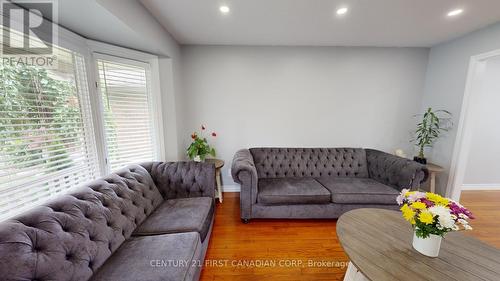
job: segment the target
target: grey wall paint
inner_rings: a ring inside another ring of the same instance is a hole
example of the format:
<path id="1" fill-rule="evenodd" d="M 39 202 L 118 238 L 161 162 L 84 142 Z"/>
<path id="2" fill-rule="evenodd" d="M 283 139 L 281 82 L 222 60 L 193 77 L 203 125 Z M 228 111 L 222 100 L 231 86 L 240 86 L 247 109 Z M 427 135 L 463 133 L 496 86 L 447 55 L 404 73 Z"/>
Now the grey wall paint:
<path id="1" fill-rule="evenodd" d="M 191 132 L 197 129 L 201 122 L 220 133 L 214 142 L 220 158 L 226 161 L 223 176 L 224 186 L 233 184 L 228 172 L 234 152 L 241 148 L 260 146 L 325 147 L 371 147 L 391 152 L 398 148 L 404 148 L 410 156 L 414 151 L 409 141 L 414 125 L 413 115 L 420 109 L 428 55 L 427 48 L 302 47 L 242 47 L 220 46 L 182 46 L 183 107 L 178 109 L 182 114 L 179 129 L 180 142 L 184 149 L 189 145 Z"/>
<path id="2" fill-rule="evenodd" d="M 426 76 L 424 96 L 421 111 L 430 106 L 437 109 L 446 109 L 453 112 L 455 127 L 437 142 L 428 156 L 431 161 L 444 167 L 447 172 L 440 174 L 437 178 L 437 190 L 442 193 L 445 193 L 456 135 L 456 131 L 460 114 L 465 87 L 466 80 L 470 57 L 479 54 L 498 49 L 500 48 L 500 23 L 479 30 L 471 33 L 465 36 L 431 48 Z"/>
<path id="3" fill-rule="evenodd" d="M 495 58 L 487 61 L 485 73 L 481 79 L 482 90 L 475 93 L 471 98 L 471 103 L 480 110 L 474 111 L 472 126 L 472 134 L 471 145 L 464 178 L 464 184 L 472 186 L 477 185 L 481 186 L 488 185 L 500 187 L 500 163 L 498 159 L 500 152 L 500 114 L 499 107 L 500 109 L 500 58 Z"/>

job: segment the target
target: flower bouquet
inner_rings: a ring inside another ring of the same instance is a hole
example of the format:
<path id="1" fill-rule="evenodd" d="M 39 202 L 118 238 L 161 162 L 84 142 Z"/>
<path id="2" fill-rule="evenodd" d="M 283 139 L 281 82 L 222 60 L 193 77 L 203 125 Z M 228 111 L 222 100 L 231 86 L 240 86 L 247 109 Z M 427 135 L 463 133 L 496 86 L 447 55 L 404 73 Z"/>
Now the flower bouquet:
<path id="1" fill-rule="evenodd" d="M 195 132 L 191 135 L 192 141 L 190 145 L 187 150 L 187 154 L 190 159 L 199 162 L 203 162 L 209 154 L 213 157 L 217 155 L 215 149 L 208 144 L 207 138 L 203 136 L 206 129 L 205 125 L 201 125 L 201 131 L 199 134 Z M 211 135 L 214 138 L 218 135 L 214 132 L 212 132 Z"/>
<path id="2" fill-rule="evenodd" d="M 397 198 L 397 202 L 401 207 L 400 209 L 404 218 L 411 223 L 414 229 L 413 246 L 416 250 L 427 256 L 436 257 L 438 254 L 442 237 L 448 232 L 462 230 L 471 230 L 472 228 L 469 224 L 468 220 L 474 218 L 470 211 L 458 203 L 452 200 L 433 193 L 428 192 L 410 191 L 404 188 Z"/>

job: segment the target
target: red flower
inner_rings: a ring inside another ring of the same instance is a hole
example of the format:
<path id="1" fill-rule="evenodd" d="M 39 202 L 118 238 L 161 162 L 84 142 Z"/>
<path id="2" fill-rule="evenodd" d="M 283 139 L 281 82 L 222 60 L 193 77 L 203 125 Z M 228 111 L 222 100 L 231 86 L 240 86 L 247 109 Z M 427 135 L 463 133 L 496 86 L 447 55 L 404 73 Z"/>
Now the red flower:
<path id="1" fill-rule="evenodd" d="M 191 136 L 192 139 L 196 139 L 197 136 L 196 133 L 193 133 Z"/>
<path id="2" fill-rule="evenodd" d="M 206 129 L 204 125 L 201 125 L 201 129 L 204 130 Z"/>
<path id="3" fill-rule="evenodd" d="M 214 132 L 212 132 L 212 136 L 215 137 L 218 135 Z"/>

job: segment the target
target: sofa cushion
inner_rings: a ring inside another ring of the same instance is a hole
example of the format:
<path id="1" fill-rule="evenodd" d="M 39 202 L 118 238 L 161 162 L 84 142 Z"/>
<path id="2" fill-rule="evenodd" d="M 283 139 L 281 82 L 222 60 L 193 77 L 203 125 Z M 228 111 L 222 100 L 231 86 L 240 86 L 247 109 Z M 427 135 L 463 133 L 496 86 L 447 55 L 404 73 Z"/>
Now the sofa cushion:
<path id="1" fill-rule="evenodd" d="M 352 204 L 396 204 L 396 198 L 399 193 L 399 191 L 391 187 L 368 178 L 318 178 L 317 180 L 331 192 L 331 198 L 333 203 Z"/>
<path id="2" fill-rule="evenodd" d="M 283 178 L 281 179 L 260 179 L 258 183 L 258 203 L 266 205 L 293 204 L 323 204 L 330 203 L 331 193 L 314 179 L 310 178 Z"/>
<path id="3" fill-rule="evenodd" d="M 190 198 L 173 199 L 167 200 L 158 208 L 134 231 L 133 235 L 151 235 L 186 232 L 199 232 L 202 242 L 207 235 L 214 213 L 213 199 L 206 197 L 194 197 Z"/>
<path id="4" fill-rule="evenodd" d="M 195 232 L 184 233 L 135 237 L 124 242 L 121 246 L 92 277 L 91 280 L 110 281 L 119 280 L 123 281 L 132 280 L 134 281 L 139 280 L 158 281 L 170 280 L 174 281 L 183 280 L 189 280 L 189 273 L 192 266 L 198 266 L 198 262 L 193 260 L 201 250 L 199 234 Z"/>

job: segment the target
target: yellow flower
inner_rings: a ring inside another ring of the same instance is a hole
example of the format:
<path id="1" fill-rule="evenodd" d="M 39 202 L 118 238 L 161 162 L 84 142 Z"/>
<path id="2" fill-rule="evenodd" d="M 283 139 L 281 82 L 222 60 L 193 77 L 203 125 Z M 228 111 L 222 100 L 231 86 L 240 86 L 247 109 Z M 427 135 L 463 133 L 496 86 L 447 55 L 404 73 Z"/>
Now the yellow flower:
<path id="1" fill-rule="evenodd" d="M 407 205 L 409 204 L 404 204 L 400 209 L 402 212 L 404 218 L 408 221 L 413 224 L 415 223 L 415 214 L 416 214 L 414 210 Z"/>
<path id="2" fill-rule="evenodd" d="M 434 222 L 434 218 L 432 214 L 428 211 L 422 211 L 419 215 L 419 220 L 423 223 L 428 224 L 432 224 Z"/>
<path id="3" fill-rule="evenodd" d="M 426 198 L 431 201 L 434 202 L 435 202 L 437 199 L 438 201 L 441 196 L 437 194 L 429 192 L 426 192 Z"/>
<path id="4" fill-rule="evenodd" d="M 411 207 L 418 210 L 425 209 L 426 209 L 426 204 L 421 202 L 416 202 L 412 203 Z"/>
<path id="5" fill-rule="evenodd" d="M 449 200 L 446 198 L 440 198 L 442 199 L 438 201 L 440 202 L 436 202 L 437 205 L 448 206 L 449 204 Z"/>
<path id="6" fill-rule="evenodd" d="M 441 196 L 437 194 L 428 192 L 426 194 L 426 198 L 431 201 L 435 203 L 437 205 L 447 206 L 449 204 L 449 200 L 448 199 Z"/>
<path id="7" fill-rule="evenodd" d="M 417 191 L 409 191 L 405 193 L 405 197 L 411 196 L 410 195 L 415 193 Z"/>

